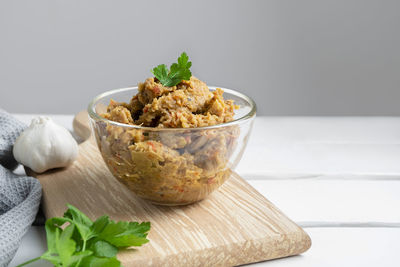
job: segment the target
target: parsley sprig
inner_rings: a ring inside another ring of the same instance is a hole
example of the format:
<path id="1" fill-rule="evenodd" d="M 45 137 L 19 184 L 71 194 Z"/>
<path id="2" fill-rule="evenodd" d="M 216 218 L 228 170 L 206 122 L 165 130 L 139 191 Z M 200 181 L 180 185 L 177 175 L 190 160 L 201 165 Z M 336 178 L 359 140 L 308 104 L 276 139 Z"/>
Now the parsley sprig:
<path id="1" fill-rule="evenodd" d="M 115 257 L 119 249 L 134 246 L 140 246 L 148 242 L 147 235 L 150 228 L 150 222 L 129 222 L 123 221 L 115 222 L 105 215 L 100 217 L 94 222 L 74 206 L 67 204 L 68 208 L 63 217 L 55 217 L 47 220 L 45 226 L 48 250 L 41 256 L 24 263 L 18 266 L 23 266 L 40 259 L 49 261 L 57 267 L 66 266 L 78 267 L 79 266 L 91 266 L 102 267 L 100 266 L 114 267 L 121 266 L 120 261 Z M 67 225 L 63 230 L 62 225 Z"/>
<path id="2" fill-rule="evenodd" d="M 165 64 L 158 65 L 157 67 L 153 68 L 152 72 L 156 78 L 160 81 L 162 85 L 169 87 L 174 86 L 178 84 L 183 80 L 190 80 L 192 75 L 190 69 L 192 64 L 189 60 L 189 58 L 184 51 L 177 60 L 178 62 L 172 64 L 169 71 Z"/>

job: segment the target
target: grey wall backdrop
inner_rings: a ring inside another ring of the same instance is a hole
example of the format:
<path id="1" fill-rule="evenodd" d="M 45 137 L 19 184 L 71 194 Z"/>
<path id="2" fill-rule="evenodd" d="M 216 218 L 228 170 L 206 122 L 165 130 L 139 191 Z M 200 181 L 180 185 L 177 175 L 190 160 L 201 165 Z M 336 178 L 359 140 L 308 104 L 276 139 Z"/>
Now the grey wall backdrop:
<path id="1" fill-rule="evenodd" d="M 188 53 L 192 61 L 194 74 L 211 85 L 219 85 L 243 91 L 256 100 L 260 115 L 400 115 L 399 101 L 400 97 L 400 1 L 333 0 L 329 1 L 310 0 L 294 1 L 148 1 L 52 0 L 18 1 L 6 0 L 0 2 L 0 107 L 16 113 L 74 113 L 85 108 L 92 97 L 106 90 L 134 85 L 151 75 L 150 69 L 160 63 L 171 64 L 183 50 Z"/>

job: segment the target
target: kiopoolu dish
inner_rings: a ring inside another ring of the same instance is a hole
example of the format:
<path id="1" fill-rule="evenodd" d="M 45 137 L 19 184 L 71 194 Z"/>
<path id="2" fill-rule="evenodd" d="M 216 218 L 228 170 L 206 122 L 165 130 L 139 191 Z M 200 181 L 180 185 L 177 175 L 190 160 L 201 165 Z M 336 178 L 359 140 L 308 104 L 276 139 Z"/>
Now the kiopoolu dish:
<path id="1" fill-rule="evenodd" d="M 131 98 L 130 103 L 118 102 L 111 100 L 106 112 L 101 115 L 106 119 L 130 125 L 136 125 L 141 127 L 124 128 L 110 124 L 104 125 L 102 137 L 97 140 L 103 157 L 112 173 L 125 185 L 139 196 L 159 204 L 179 205 L 191 203 L 202 199 L 222 184 L 230 176 L 230 169 L 227 163 L 236 145 L 236 141 L 240 129 L 236 126 L 221 128 L 205 128 L 194 133 L 189 129 L 210 126 L 232 121 L 237 107 L 232 100 L 225 100 L 221 88 L 211 92 L 206 84 L 202 81 L 190 75 L 188 79 L 179 81 L 176 85 L 165 77 L 158 77 L 156 67 L 153 71 L 156 75 L 138 84 L 138 93 Z M 159 131 L 159 129 L 174 128 L 173 131 Z M 178 60 L 178 67 L 184 53 Z M 171 73 L 175 67 L 171 66 Z"/>

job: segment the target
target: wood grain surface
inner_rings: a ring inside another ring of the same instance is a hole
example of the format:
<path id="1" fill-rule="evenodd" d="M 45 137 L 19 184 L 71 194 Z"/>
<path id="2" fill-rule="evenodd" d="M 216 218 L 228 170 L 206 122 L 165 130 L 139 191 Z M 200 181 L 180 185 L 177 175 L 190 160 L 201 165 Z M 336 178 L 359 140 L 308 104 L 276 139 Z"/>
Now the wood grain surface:
<path id="1" fill-rule="evenodd" d="M 128 249 L 119 253 L 118 257 L 125 266 L 231 266 L 267 260 L 299 254 L 307 250 L 311 245 L 311 240 L 306 233 L 245 181 L 235 173 L 221 187 L 205 200 L 191 205 L 175 207 L 156 206 L 138 198 L 114 178 L 105 165 L 88 127 L 87 112 L 81 112 L 74 118 L 74 132 L 87 141 L 80 144 L 78 158 L 72 166 L 39 174 L 30 173 L 39 179 L 43 187 L 43 206 L 46 217 L 62 216 L 68 203 L 75 205 L 93 219 L 107 213 L 113 220 L 150 221 L 152 226 L 148 237 L 150 242 L 137 249 Z"/>

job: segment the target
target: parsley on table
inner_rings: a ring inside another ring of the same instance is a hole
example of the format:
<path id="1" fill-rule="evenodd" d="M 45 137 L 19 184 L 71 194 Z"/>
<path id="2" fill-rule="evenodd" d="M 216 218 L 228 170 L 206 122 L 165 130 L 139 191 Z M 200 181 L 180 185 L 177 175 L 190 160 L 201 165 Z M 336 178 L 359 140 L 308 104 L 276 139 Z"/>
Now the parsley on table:
<path id="1" fill-rule="evenodd" d="M 74 206 L 67 204 L 68 208 L 63 217 L 55 217 L 47 220 L 45 226 L 48 250 L 42 255 L 18 266 L 23 266 L 40 259 L 46 260 L 51 262 L 56 266 L 67 266 L 76 267 L 80 266 L 113 267 L 121 266 L 120 261 L 115 257 L 119 249 L 134 246 L 140 246 L 148 242 L 147 235 L 150 228 L 150 222 L 141 222 L 143 223 L 121 221 L 117 222 L 110 220 L 108 216 L 101 216 L 94 222 Z M 67 227 L 62 228 L 63 224 Z"/>
<path id="2" fill-rule="evenodd" d="M 178 84 L 183 80 L 190 80 L 192 75 L 190 69 L 192 64 L 189 60 L 189 58 L 184 51 L 177 60 L 178 62 L 172 64 L 169 71 L 165 64 L 158 65 L 157 67 L 153 68 L 152 72 L 155 76 L 161 83 L 161 84 L 165 86 L 170 87 L 174 86 Z"/>

